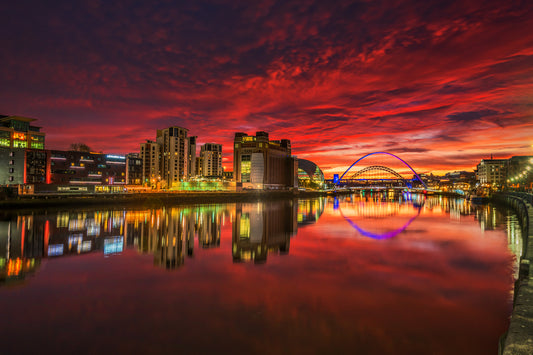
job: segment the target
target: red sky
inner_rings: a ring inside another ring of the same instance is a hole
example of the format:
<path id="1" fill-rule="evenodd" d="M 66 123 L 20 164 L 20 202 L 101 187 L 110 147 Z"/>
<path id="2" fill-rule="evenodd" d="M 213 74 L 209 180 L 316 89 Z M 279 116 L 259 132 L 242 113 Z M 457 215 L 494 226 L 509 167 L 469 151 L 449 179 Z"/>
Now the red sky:
<path id="1" fill-rule="evenodd" d="M 155 129 L 176 125 L 188 128 L 190 135 L 197 135 L 200 143 L 211 142 L 224 144 L 224 167 L 232 169 L 232 138 L 235 132 L 268 131 L 272 139 L 290 138 L 295 156 L 316 161 L 328 177 L 334 172 L 342 172 L 356 159 L 373 151 L 386 151 L 399 155 L 421 173 L 471 169 L 483 158 L 533 154 L 533 3 L 529 1 L 327 1 L 245 1 L 217 0 L 176 5 L 171 1 L 152 1 L 142 5 L 133 2 L 71 1 L 48 3 L 36 1 L 4 2 L 0 7 L 3 19 L 0 25 L 1 64 L 0 114 L 34 117 L 47 134 L 47 148 L 66 149 L 72 142 L 84 142 L 95 150 L 113 153 L 137 152 L 142 141 L 155 138 Z"/>

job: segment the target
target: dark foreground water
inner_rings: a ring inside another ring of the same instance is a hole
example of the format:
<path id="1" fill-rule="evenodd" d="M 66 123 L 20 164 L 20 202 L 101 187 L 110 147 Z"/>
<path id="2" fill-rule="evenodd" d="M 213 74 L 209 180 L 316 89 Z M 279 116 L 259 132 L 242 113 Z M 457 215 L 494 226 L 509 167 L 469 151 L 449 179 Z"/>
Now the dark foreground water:
<path id="1" fill-rule="evenodd" d="M 454 354 L 497 354 L 499 336 L 506 330 L 510 314 L 517 255 L 521 255 L 521 237 L 513 215 L 490 206 L 472 206 L 463 200 L 402 195 L 372 195 L 340 198 L 190 206 L 155 209 L 101 209 L 32 213 L 3 212 L 0 224 L 0 353 L 255 353 Z"/>

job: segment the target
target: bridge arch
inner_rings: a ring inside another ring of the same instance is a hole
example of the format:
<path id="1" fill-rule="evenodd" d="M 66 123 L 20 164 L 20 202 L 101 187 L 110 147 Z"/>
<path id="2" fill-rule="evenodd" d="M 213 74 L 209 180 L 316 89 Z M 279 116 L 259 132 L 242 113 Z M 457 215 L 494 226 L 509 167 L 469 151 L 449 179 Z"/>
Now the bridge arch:
<path id="1" fill-rule="evenodd" d="M 375 152 L 364 155 L 363 157 L 362 157 L 358 159 L 345 171 L 339 179 L 337 185 L 340 184 L 340 183 L 343 178 L 350 170 L 355 165 L 362 160 L 372 155 L 382 154 L 387 155 L 393 157 L 398 160 L 411 170 L 416 177 L 422 184 L 425 188 L 427 188 L 426 184 L 423 181 L 413 168 L 406 162 L 402 159 L 395 155 L 391 153 L 385 152 Z"/>
<path id="2" fill-rule="evenodd" d="M 368 172 L 371 172 L 378 171 L 387 173 L 395 177 L 400 180 L 405 180 L 401 175 L 392 169 L 385 166 L 381 166 L 373 165 L 374 166 L 369 166 L 362 169 L 354 173 L 351 177 L 351 179 L 356 179 L 360 177 L 362 175 Z"/>

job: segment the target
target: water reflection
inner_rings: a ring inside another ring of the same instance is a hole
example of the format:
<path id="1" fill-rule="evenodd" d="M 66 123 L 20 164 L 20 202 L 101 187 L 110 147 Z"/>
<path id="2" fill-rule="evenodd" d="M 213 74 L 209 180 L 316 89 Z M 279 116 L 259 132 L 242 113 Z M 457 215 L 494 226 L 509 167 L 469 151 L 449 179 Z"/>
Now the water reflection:
<path id="1" fill-rule="evenodd" d="M 391 238 L 406 230 L 421 213 L 439 214 L 448 213 L 451 220 L 460 220 L 462 216 L 473 214 L 478 221 L 482 231 L 502 226 L 506 227 L 509 247 L 519 260 L 524 250 L 521 233 L 516 216 L 508 211 L 501 211 L 492 206 L 473 206 L 463 199 L 451 199 L 440 196 L 428 198 L 422 195 L 379 193 L 367 194 L 361 193 L 334 199 L 322 198 L 303 200 L 270 201 L 259 203 L 247 203 L 189 206 L 141 210 L 122 210 L 64 211 L 46 214 L 5 214 L 0 221 L 0 283 L 21 281 L 38 270 L 42 258 L 53 258 L 99 252 L 107 257 L 122 253 L 127 248 L 136 249 L 139 253 L 154 255 L 154 265 L 168 269 L 175 269 L 185 265 L 187 258 L 195 257 L 195 248 L 211 249 L 220 247 L 223 226 L 231 226 L 231 254 L 234 262 L 266 263 L 268 254 L 288 254 L 292 238 L 300 227 L 316 223 L 329 205 L 345 219 L 360 235 L 377 239 Z"/>
<path id="2" fill-rule="evenodd" d="M 185 254 L 189 257 L 193 257 L 195 241 L 197 239 L 199 247 L 206 249 L 220 247 L 221 228 L 226 222 L 234 219 L 234 212 L 226 205 L 206 205 L 193 207 L 175 208 L 166 208 L 132 212 L 127 212 L 126 235 L 127 245 L 136 247 L 139 253 L 154 254 L 154 265 L 170 269 L 178 268 L 185 263 Z"/>
<path id="3" fill-rule="evenodd" d="M 296 233 L 297 226 L 316 222 L 324 209 L 325 199 L 309 200 L 272 201 L 261 203 L 192 206 L 143 210 L 117 211 L 61 211 L 54 214 L 37 214 L 5 215 L 0 223 L 0 282 L 4 283 L 24 279 L 39 267 L 41 258 L 53 258 L 85 254 L 92 252 L 102 252 L 106 257 L 122 253 L 125 248 L 134 248 L 143 254 L 153 254 L 155 265 L 172 270 L 185 264 L 186 257 L 194 257 L 195 240 L 198 248 L 207 249 L 220 247 L 222 226 L 229 222 L 233 225 L 232 252 L 234 262 L 251 260 L 257 263 L 265 263 L 268 253 L 289 253 L 290 237 Z"/>
<path id="4" fill-rule="evenodd" d="M 296 233 L 297 229 L 297 204 L 291 200 L 286 201 L 266 202 L 261 204 L 251 203 L 240 203 L 236 205 L 236 217 L 232 232 L 232 247 L 233 261 L 238 262 L 251 260 L 255 263 L 265 263 L 267 259 L 267 254 L 271 253 L 288 254 L 290 245 L 290 237 Z"/>
<path id="5" fill-rule="evenodd" d="M 513 253 L 514 257 L 513 271 L 515 279 L 518 278 L 520 260 L 523 254 L 525 253 L 521 227 L 517 215 L 511 210 L 504 207 L 489 205 L 476 205 L 471 207 L 473 208 L 475 217 L 479 224 L 482 231 L 500 229 L 505 228 L 507 236 L 508 249 Z"/>
<path id="6" fill-rule="evenodd" d="M 519 228 L 510 223 L 517 220 L 505 210 L 471 206 L 466 200 L 419 196 L 371 194 L 330 198 L 125 210 L 92 210 L 37 213 L 16 212 L 0 214 L 0 274 L 4 285 L 26 280 L 25 287 L 0 287 L 0 297 L 5 305 L 3 317 L 9 320 L 0 330 L 3 353 L 17 353 L 23 343 L 27 352 L 37 352 L 45 348 L 52 352 L 68 352 L 161 353 L 179 349 L 183 352 L 202 353 L 246 351 L 256 353 L 347 353 L 357 349 L 357 353 L 406 354 L 428 353 L 428 349 L 437 349 L 441 353 L 492 353 L 508 321 L 513 280 L 509 267 L 513 258 L 506 249 L 505 230 L 511 246 L 520 244 Z M 378 241 L 363 237 L 349 225 L 339 212 L 339 208 L 365 231 L 379 233 L 397 229 L 416 216 L 405 230 L 392 239 Z M 80 331 L 91 341 L 80 342 Z"/>
<path id="7" fill-rule="evenodd" d="M 393 190 L 392 193 L 375 194 L 365 195 L 362 192 L 359 196 L 355 195 L 343 198 L 340 201 L 336 196 L 334 199 L 334 210 L 337 210 L 344 219 L 360 234 L 366 237 L 377 239 L 386 239 L 394 237 L 403 231 L 419 216 L 426 198 L 422 195 L 413 195 L 409 193 L 395 193 Z M 391 223 L 392 217 L 397 217 L 404 216 L 403 221 Z M 367 221 L 371 221 L 370 226 L 361 227 L 364 222 L 368 226 Z"/>

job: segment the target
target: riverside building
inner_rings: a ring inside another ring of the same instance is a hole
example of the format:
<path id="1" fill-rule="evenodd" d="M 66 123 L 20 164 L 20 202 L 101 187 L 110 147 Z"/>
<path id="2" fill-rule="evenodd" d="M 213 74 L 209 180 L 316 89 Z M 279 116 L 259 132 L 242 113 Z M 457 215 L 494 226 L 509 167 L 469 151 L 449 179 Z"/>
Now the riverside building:
<path id="1" fill-rule="evenodd" d="M 197 136 L 190 136 L 192 137 L 188 137 L 188 171 L 187 175 L 188 179 L 197 176 L 197 169 L 196 165 L 197 163 L 196 150 L 196 146 Z"/>
<path id="2" fill-rule="evenodd" d="M 189 130 L 181 127 L 174 126 L 161 130 L 157 130 L 157 136 L 156 141 L 159 145 L 161 150 L 161 179 L 163 183 L 163 187 L 170 188 L 177 183 L 188 179 L 189 173 L 188 163 L 189 159 L 189 141 L 187 135 Z"/>
<path id="3" fill-rule="evenodd" d="M 482 159 L 477 166 L 476 170 L 477 178 L 481 185 L 489 185 L 496 188 L 504 185 L 506 180 L 507 172 L 507 165 L 508 159 L 494 159 Z"/>
<path id="4" fill-rule="evenodd" d="M 140 157 L 142 161 L 142 181 L 143 185 L 155 187 L 158 183 L 159 185 L 161 180 L 161 175 L 160 166 L 161 156 L 160 145 L 155 142 L 147 139 L 145 143 L 141 143 L 140 152 Z"/>
<path id="5" fill-rule="evenodd" d="M 36 119 L 18 116 L 12 116 L 0 115 L 0 147 L 11 148 L 21 148 L 44 149 L 45 141 L 45 133 L 40 132 L 40 127 L 31 125 Z"/>
<path id="6" fill-rule="evenodd" d="M 242 132 L 235 133 L 234 144 L 234 153 L 233 168 L 234 178 L 237 184 L 237 188 L 250 189 L 284 189 L 297 187 L 297 159 L 291 156 L 291 145 L 290 140 L 286 139 L 276 140 L 269 140 L 268 132 L 258 131 L 254 137 Z"/>
<path id="7" fill-rule="evenodd" d="M 141 185 L 143 180 L 142 181 L 143 174 L 142 159 L 138 153 L 131 153 L 126 155 L 126 183 L 129 185 Z"/>
<path id="8" fill-rule="evenodd" d="M 222 164 L 222 144 L 207 143 L 201 146 L 201 150 L 200 154 L 201 156 L 202 170 L 202 176 L 207 177 L 221 177 L 223 173 Z"/>
<path id="9" fill-rule="evenodd" d="M 89 152 L 51 150 L 51 183 L 61 185 L 126 185 L 126 157 L 121 155 L 117 155 Z"/>
<path id="10" fill-rule="evenodd" d="M 15 185 L 39 183 L 49 183 L 49 171 L 50 157 L 49 152 L 44 151 L 45 137 L 45 133 L 40 131 L 40 127 L 31 125 L 36 119 L 18 116 L 14 116 L 0 115 L 0 164 L 3 168 L 0 171 L 0 185 Z"/>

